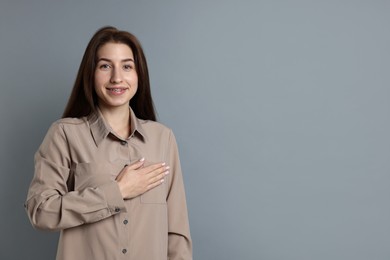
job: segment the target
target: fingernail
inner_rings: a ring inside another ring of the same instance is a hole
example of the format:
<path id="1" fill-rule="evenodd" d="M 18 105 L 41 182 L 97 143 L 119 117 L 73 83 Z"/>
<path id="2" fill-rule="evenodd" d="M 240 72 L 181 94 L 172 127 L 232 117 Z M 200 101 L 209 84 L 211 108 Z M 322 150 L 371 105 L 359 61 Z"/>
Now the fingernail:
<path id="1" fill-rule="evenodd" d="M 166 163 L 164 162 L 160 165 L 164 166 Z"/>
<path id="2" fill-rule="evenodd" d="M 166 170 L 165 175 L 168 175 L 169 173 L 169 171 L 167 171 Z"/>
<path id="3" fill-rule="evenodd" d="M 138 161 L 142 162 L 146 159 L 143 157 Z"/>

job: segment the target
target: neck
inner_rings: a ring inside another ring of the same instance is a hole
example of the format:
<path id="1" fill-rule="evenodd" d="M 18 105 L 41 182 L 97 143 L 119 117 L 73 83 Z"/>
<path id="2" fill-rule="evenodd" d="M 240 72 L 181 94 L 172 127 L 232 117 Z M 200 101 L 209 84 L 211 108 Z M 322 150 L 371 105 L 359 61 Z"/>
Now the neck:
<path id="1" fill-rule="evenodd" d="M 111 127 L 116 134 L 123 138 L 127 138 L 130 134 L 130 128 L 131 130 L 130 121 L 130 110 L 128 106 L 125 106 L 113 108 L 109 108 L 101 106 L 99 106 L 99 108 L 102 114 L 106 121 Z"/>

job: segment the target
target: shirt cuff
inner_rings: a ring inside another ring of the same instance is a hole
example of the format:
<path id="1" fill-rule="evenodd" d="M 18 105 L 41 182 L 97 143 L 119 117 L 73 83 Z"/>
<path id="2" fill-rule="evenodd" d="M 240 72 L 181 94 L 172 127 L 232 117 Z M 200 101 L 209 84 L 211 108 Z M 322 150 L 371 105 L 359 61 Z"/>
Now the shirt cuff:
<path id="1" fill-rule="evenodd" d="M 111 182 L 100 186 L 100 187 L 103 191 L 107 204 L 109 210 L 112 215 L 117 214 L 123 212 L 127 212 L 124 202 L 124 201 L 120 192 L 118 184 L 115 182 Z"/>

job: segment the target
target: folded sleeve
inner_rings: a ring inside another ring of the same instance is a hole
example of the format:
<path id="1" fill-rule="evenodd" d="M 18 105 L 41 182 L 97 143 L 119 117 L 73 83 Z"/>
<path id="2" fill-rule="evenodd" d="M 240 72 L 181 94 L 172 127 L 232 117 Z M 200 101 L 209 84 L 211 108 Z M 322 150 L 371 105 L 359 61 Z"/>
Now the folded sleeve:
<path id="1" fill-rule="evenodd" d="M 35 167 L 35 172 L 28 191 L 27 199 L 25 203 L 25 208 L 31 222 L 35 228 L 47 230 L 60 230 L 98 221 L 127 210 L 126 209 L 116 181 L 108 181 L 95 187 L 89 187 L 75 191 L 69 190 L 68 186 L 72 162 L 69 146 L 63 124 L 57 122 L 52 125 L 35 155 L 34 159 Z"/>
<path id="2" fill-rule="evenodd" d="M 188 260 L 192 259 L 192 242 L 190 234 L 190 230 L 187 209 L 185 192 L 178 151 L 176 140 L 172 132 L 170 132 L 168 151 L 168 160 L 171 168 L 169 178 L 169 187 L 167 200 L 168 212 L 168 260 Z"/>

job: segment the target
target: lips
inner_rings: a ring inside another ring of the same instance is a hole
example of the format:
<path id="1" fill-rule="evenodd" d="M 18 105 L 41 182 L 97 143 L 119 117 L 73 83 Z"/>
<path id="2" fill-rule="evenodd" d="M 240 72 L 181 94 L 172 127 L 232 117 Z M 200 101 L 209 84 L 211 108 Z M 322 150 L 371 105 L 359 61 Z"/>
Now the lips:
<path id="1" fill-rule="evenodd" d="M 124 93 L 127 89 L 128 88 L 118 87 L 112 87 L 110 88 L 106 88 L 109 92 L 115 95 L 119 95 Z"/>

